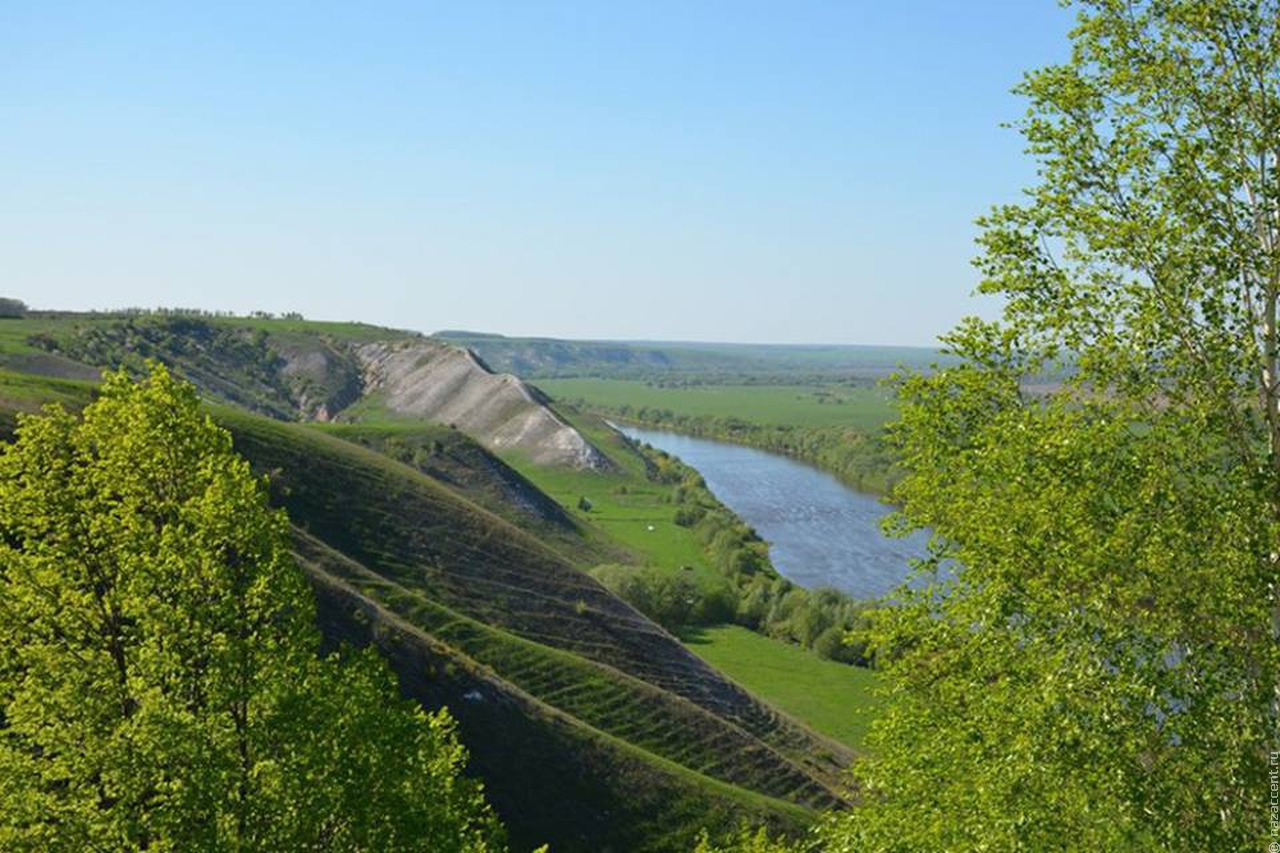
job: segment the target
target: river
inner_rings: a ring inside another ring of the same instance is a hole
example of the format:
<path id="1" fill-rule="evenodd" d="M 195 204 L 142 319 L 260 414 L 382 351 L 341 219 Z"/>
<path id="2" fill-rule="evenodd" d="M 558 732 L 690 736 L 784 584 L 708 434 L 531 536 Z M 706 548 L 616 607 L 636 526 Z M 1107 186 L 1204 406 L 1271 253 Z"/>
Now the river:
<path id="1" fill-rule="evenodd" d="M 830 586 L 859 598 L 879 598 L 904 580 L 909 569 L 908 559 L 924 555 L 927 538 L 922 532 L 900 540 L 884 536 L 879 525 L 889 509 L 875 497 L 850 488 L 828 473 L 785 456 L 734 444 L 627 425 L 614 424 L 624 434 L 674 455 L 700 472 L 715 496 L 753 527 L 769 543 L 772 562 L 780 574 L 806 588 Z"/>

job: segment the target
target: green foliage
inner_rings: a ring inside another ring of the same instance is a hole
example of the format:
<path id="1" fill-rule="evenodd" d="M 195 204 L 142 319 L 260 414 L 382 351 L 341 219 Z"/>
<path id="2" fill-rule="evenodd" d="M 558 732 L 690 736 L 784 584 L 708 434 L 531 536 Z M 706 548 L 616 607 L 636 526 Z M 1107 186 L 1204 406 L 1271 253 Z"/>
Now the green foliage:
<path id="1" fill-rule="evenodd" d="M 708 586 L 697 583 L 683 572 L 674 573 L 656 568 L 611 564 L 597 567 L 590 572 L 596 579 L 651 619 L 672 631 L 691 624 L 714 624 L 732 620 L 735 611 L 736 597 L 728 583 Z"/>
<path id="2" fill-rule="evenodd" d="M 1022 125 L 1042 178 L 1025 204 L 996 209 L 984 222 L 983 289 L 1007 299 L 1002 323 L 967 322 L 948 338 L 964 365 L 903 380 L 903 417 L 894 434 L 910 474 L 896 490 L 906 524 L 935 530 L 935 557 L 922 568 L 928 588 L 900 592 L 901 606 L 879 611 L 873 635 L 892 686 L 892 701 L 874 736 L 878 757 L 858 766 L 864 806 L 831 818 L 823 834 L 831 850 L 1245 850 L 1267 838 L 1268 752 L 1279 748 L 1275 701 L 1280 652 L 1275 636 L 1280 519 L 1280 386 L 1277 382 L 1277 305 L 1280 300 L 1280 163 L 1280 3 L 1238 0 L 1157 2 L 1084 1 L 1069 63 L 1029 74 L 1021 88 L 1032 104 Z M 1038 395 L 1027 393 L 1024 381 L 1063 360 L 1073 368 L 1063 387 Z"/>
<path id="3" fill-rule="evenodd" d="M 145 372 L 147 360 L 155 359 L 180 370 L 184 376 L 206 390 L 244 406 L 276 417 L 293 418 L 298 414 L 292 391 L 281 370 L 284 361 L 270 345 L 266 332 L 260 329 L 238 328 L 216 324 L 210 319 L 188 312 L 173 312 L 155 316 L 130 316 L 109 322 L 63 325 L 54 332 L 37 332 L 28 339 L 31 344 L 87 364 L 115 369 L 123 366 L 136 376 Z"/>
<path id="4" fill-rule="evenodd" d="M 510 526 L 417 471 L 316 428 L 219 409 L 215 416 L 232 430 L 237 448 L 260 470 L 273 472 L 272 489 L 300 532 L 294 541 L 310 573 L 348 585 L 361 600 L 387 610 L 387 618 L 326 620 L 326 633 L 337 629 L 360 641 L 370 630 L 392 657 L 407 688 L 433 705 L 445 701 L 457 716 L 476 771 L 521 849 L 550 839 L 554 848 L 641 850 L 688 849 L 699 826 L 729 826 L 745 813 L 790 832 L 805 825 L 833 799 L 791 755 L 833 783 L 834 764 L 800 731 L 727 685 L 711 670 L 690 669 L 688 654 L 532 535 Z M 562 499 L 570 503 L 593 480 L 607 497 L 614 476 L 589 473 L 567 476 Z M 428 655 L 403 647 L 410 632 L 431 644 Z M 600 515 L 616 511 L 602 498 Z M 467 698 L 477 686 L 485 698 Z"/>
<path id="5" fill-rule="evenodd" d="M 807 848 L 796 842 L 771 837 L 766 829 L 744 827 L 734 833 L 713 842 L 709 834 L 704 832 L 694 853 L 800 853 Z"/>
<path id="6" fill-rule="evenodd" d="M 267 506 L 264 486 L 232 451 L 230 436 L 201 414 L 195 391 L 158 367 L 138 385 L 121 372 L 107 375 L 100 397 L 77 419 L 59 408 L 21 419 L 16 442 L 0 451 L 0 819 L 0 846 L 7 850 L 156 849 L 193 850 L 487 850 L 501 847 L 501 833 L 474 784 L 458 775 L 465 757 L 446 714 L 428 715 L 396 695 L 394 680 L 372 651 L 321 659 L 311 590 L 290 556 L 287 519 Z"/>
<path id="7" fill-rule="evenodd" d="M 18 299 L 7 297 L 0 297 L 0 318 L 21 318 L 25 316 L 27 312 L 27 307 L 25 303 Z"/>
<path id="8" fill-rule="evenodd" d="M 703 544 L 709 558 L 730 584 L 728 599 L 733 606 L 724 614 L 725 588 L 717 587 L 687 609 L 684 622 L 669 621 L 681 611 L 668 609 L 658 621 L 666 625 L 708 625 L 731 620 L 768 636 L 814 650 L 822 657 L 846 663 L 867 664 L 871 661 L 864 642 L 849 642 L 849 632 L 864 628 L 869 605 L 833 589 L 806 590 L 777 575 L 769 559 L 767 547 L 758 534 L 715 498 L 698 472 L 669 454 L 646 446 L 637 448 L 647 461 L 650 478 L 657 482 L 675 485 L 671 499 L 677 506 L 673 519 L 675 525 L 690 528 Z M 646 607 L 653 597 L 639 594 L 649 586 L 638 574 L 633 585 L 618 584 L 616 591 L 647 615 L 656 618 Z"/>
<path id="9" fill-rule="evenodd" d="M 749 422 L 734 416 L 726 417 L 678 414 L 666 409 L 634 408 L 624 405 L 614 409 L 596 408 L 605 414 L 646 426 L 678 432 L 683 434 L 737 443 L 800 459 L 833 474 L 846 483 L 861 490 L 878 493 L 888 492 L 902 475 L 897 453 L 881 431 L 868 432 L 849 426 L 807 427 L 787 424 L 765 425 Z"/>

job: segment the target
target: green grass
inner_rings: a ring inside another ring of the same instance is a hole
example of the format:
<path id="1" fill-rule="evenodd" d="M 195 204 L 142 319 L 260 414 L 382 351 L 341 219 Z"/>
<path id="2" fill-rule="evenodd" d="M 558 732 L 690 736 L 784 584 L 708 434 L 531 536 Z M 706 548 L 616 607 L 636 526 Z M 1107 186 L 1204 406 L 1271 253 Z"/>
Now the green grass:
<path id="1" fill-rule="evenodd" d="M 534 464 L 517 453 L 508 452 L 501 455 L 504 461 L 554 499 L 576 519 L 602 532 L 610 540 L 637 554 L 645 564 L 673 571 L 691 571 L 692 578 L 705 585 L 722 584 L 722 577 L 713 567 L 693 530 L 674 524 L 675 505 L 668 500 L 675 487 L 647 480 L 643 460 L 627 447 L 615 432 L 590 418 L 576 418 L 573 424 L 618 464 L 619 471 L 605 473 Z M 589 511 L 579 509 L 578 501 L 585 496 L 592 505 Z"/>
<path id="2" fill-rule="evenodd" d="M 728 625 L 690 630 L 681 638 L 690 649 L 753 693 L 818 731 L 855 749 L 860 749 L 880 701 L 873 691 L 877 678 L 873 671 L 821 659 L 811 652 L 764 637 L 740 626 Z"/>
<path id="3" fill-rule="evenodd" d="M 686 646 L 754 694 L 813 729 L 851 748 L 859 749 L 879 702 L 872 692 L 876 679 L 873 671 L 823 659 L 799 647 L 761 635 L 738 625 L 688 629 L 682 638 Z M 573 513 L 643 556 L 650 564 L 662 567 L 693 566 L 696 578 L 710 584 L 719 578 L 692 532 L 671 522 L 674 506 L 663 500 L 672 487 L 649 482 L 643 475 L 643 461 L 619 447 L 616 435 L 594 427 L 589 417 L 575 418 L 575 425 L 622 466 L 623 473 L 603 474 L 537 466 L 508 456 L 507 461 Z M 578 496 L 586 496 L 594 503 L 591 513 L 575 509 Z M 626 486 L 626 494 L 617 494 L 618 486 Z"/>
<path id="4" fill-rule="evenodd" d="M 400 340 L 414 337 L 416 333 L 379 327 L 363 323 L 253 318 L 249 317 L 202 317 L 195 318 L 214 326 L 266 331 L 279 341 L 294 343 L 319 336 L 331 337 L 357 343 Z M 79 327 L 112 326 L 130 318 L 123 314 L 64 312 L 35 312 L 23 318 L 0 318 L 0 357 L 45 352 L 27 342 L 35 334 L 64 335 Z M 152 319 L 163 319 L 162 315 L 138 315 L 131 318 L 140 322 Z"/>
<path id="5" fill-rule="evenodd" d="M 538 380 L 537 385 L 553 397 L 564 400 L 583 400 L 588 405 L 616 409 L 626 404 L 633 408 L 668 409 L 673 413 L 694 416 L 734 417 L 766 426 L 789 425 L 810 427 L 831 426 L 848 426 L 866 430 L 875 429 L 895 415 L 888 391 L 878 387 L 852 387 L 835 385 L 706 385 L 667 388 L 654 386 L 638 380 L 575 378 Z"/>
<path id="6" fill-rule="evenodd" d="M 684 649 L 627 609 L 539 542 L 410 468 L 311 426 L 268 420 L 229 407 L 211 406 L 215 419 L 234 430 L 236 446 L 262 471 L 271 471 L 274 493 L 306 535 L 305 563 L 358 591 L 437 646 L 436 657 L 417 656 L 398 640 L 384 647 L 405 679 L 463 716 L 468 746 L 490 773 L 485 782 L 492 792 L 518 784 L 536 816 L 505 815 L 529 843 L 551 838 L 559 849 L 689 850 L 701 825 L 725 832 L 740 818 L 799 833 L 818 810 L 836 804 L 829 788 L 837 765 L 822 752 L 823 744 L 770 714 L 767 708 L 743 695 L 721 702 L 729 686 L 709 672 L 690 671 Z M 62 389 L 71 402 L 91 389 L 84 384 L 9 374 L 0 385 L 32 401 Z M 367 608 L 344 616 L 344 637 L 381 636 L 369 625 Z M 438 666 L 472 673 L 452 689 L 434 674 Z M 611 816 L 604 829 L 589 829 L 578 803 L 592 813 Z M 546 826 L 537 817 L 565 804 L 560 825 Z M 536 793 L 528 794 L 527 765 L 540 768 Z M 488 697 L 475 708 L 465 691 L 480 686 Z M 602 841 L 590 847 L 572 843 L 579 830 Z M 497 714 L 508 714 L 500 725 L 486 725 Z"/>
<path id="7" fill-rule="evenodd" d="M 91 399 L 96 383 L 30 375 L 7 370 L 0 366 L 0 440 L 11 434 L 16 427 L 18 414 L 22 412 L 37 412 L 44 404 L 59 403 L 72 410 L 78 409 Z"/>
<path id="8" fill-rule="evenodd" d="M 647 765 L 650 778 L 633 787 L 628 796 L 651 798 L 675 785 L 691 813 L 680 832 L 705 824 L 727 795 L 741 814 L 769 814 L 787 822 L 806 819 L 798 808 L 828 805 L 816 779 L 830 779 L 837 755 L 742 695 L 732 697 L 711 674 L 688 668 L 683 650 L 556 556 L 552 549 L 452 494 L 428 478 L 373 451 L 338 439 L 333 431 L 276 422 L 217 407 L 216 417 L 235 431 L 237 449 L 263 470 L 275 471 L 274 488 L 292 520 L 353 566 L 343 579 L 403 619 L 567 717 L 563 723 L 584 735 L 594 731 L 627 743 L 630 754 Z M 624 790 L 613 769 L 618 753 L 597 742 L 587 759 L 592 776 Z M 495 743 L 473 746 L 499 764 L 512 746 L 491 730 Z M 798 772 L 768 751 L 765 745 L 817 769 L 817 778 Z M 629 832 L 635 810 L 614 800 L 606 805 Z"/>

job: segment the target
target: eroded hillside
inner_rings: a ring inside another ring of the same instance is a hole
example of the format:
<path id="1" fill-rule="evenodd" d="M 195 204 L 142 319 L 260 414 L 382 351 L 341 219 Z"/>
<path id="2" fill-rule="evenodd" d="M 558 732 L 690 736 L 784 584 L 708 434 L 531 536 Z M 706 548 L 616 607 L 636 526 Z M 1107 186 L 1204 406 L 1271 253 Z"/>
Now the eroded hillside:
<path id="1" fill-rule="evenodd" d="M 197 316 L 70 316 L 48 329 L 36 326 L 26 340 L 31 347 L 59 356 L 69 363 L 101 368 L 122 365 L 139 371 L 149 358 L 161 361 L 194 383 L 209 397 L 282 420 L 363 421 L 409 418 L 453 425 L 493 450 L 516 451 L 539 463 L 593 469 L 609 467 L 608 458 L 554 411 L 542 395 L 513 375 L 493 372 L 466 349 L 411 333 L 354 324 L 215 318 Z"/>
<path id="2" fill-rule="evenodd" d="M 535 462 L 596 469 L 609 467 L 608 458 L 550 408 L 544 397 L 512 374 L 494 374 L 470 351 L 434 340 L 417 340 L 392 343 L 373 343 L 360 346 L 356 351 L 364 367 L 366 393 L 389 412 L 451 424 L 480 439 L 494 450 L 514 449 L 525 453 Z"/>

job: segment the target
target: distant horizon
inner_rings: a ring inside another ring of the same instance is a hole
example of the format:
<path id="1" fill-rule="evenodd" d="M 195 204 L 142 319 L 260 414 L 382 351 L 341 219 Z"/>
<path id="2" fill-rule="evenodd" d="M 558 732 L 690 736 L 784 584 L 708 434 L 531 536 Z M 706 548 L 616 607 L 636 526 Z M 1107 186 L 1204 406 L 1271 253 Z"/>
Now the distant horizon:
<path id="1" fill-rule="evenodd" d="M 322 323 L 346 323 L 375 326 L 395 331 L 419 333 L 429 337 L 455 336 L 491 337 L 509 340 L 555 341 L 573 343 L 605 343 L 635 345 L 694 346 L 743 346 L 803 349 L 884 349 L 939 350 L 939 346 L 891 343 L 771 341 L 653 338 L 570 337 L 539 334 L 515 334 L 485 330 L 449 328 L 430 330 L 374 322 L 357 318 L 338 319 L 308 316 L 298 312 L 264 312 L 260 311 L 236 312 L 190 305 L 122 306 L 107 308 L 62 309 L 33 304 L 19 295 L 0 292 L 0 296 L 22 300 L 30 313 L 38 314 L 83 314 L 107 316 L 127 314 L 131 312 L 200 312 L 220 318 L 235 319 L 255 319 L 255 313 L 272 315 L 264 319 L 288 320 L 285 314 L 300 313 L 302 321 Z"/>

